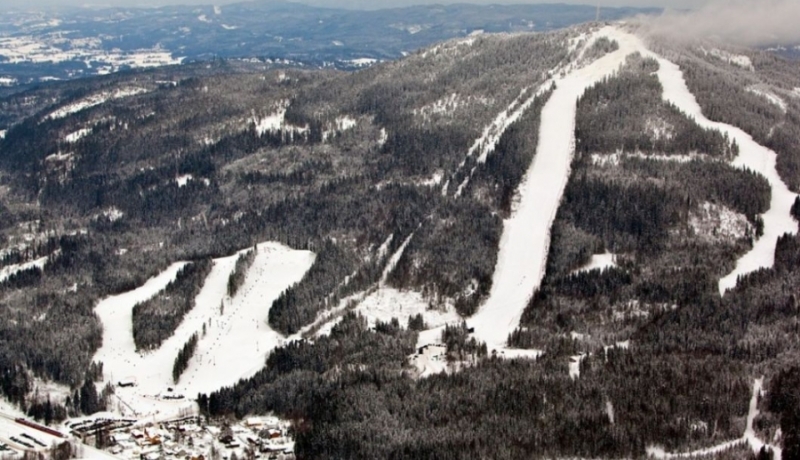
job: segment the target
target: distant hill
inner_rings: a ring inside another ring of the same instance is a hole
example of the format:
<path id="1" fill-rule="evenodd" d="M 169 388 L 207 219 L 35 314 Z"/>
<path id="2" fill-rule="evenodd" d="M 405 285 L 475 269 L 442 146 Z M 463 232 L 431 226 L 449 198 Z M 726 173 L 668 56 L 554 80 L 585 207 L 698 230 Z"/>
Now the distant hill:
<path id="1" fill-rule="evenodd" d="M 596 8 L 592 6 L 553 4 L 523 5 L 433 5 L 366 11 L 314 7 L 297 3 L 254 1 L 223 6 L 173 6 L 158 8 L 58 8 L 45 13 L 9 12 L 0 17 L 0 89 L 56 79 L 68 79 L 113 72 L 124 69 L 159 66 L 199 60 L 204 61 L 222 58 L 255 58 L 270 65 L 303 67 L 351 69 L 358 68 L 383 60 L 396 59 L 416 50 L 444 40 L 485 32 L 510 32 L 549 31 L 596 19 Z M 634 15 L 657 13 L 658 9 L 604 8 L 601 13 L 604 20 L 614 20 Z"/>

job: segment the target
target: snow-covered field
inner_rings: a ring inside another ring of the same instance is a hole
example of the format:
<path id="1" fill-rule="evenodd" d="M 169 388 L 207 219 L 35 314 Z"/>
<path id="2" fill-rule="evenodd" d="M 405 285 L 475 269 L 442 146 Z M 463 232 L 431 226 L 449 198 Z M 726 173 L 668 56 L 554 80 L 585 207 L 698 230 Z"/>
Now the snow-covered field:
<path id="1" fill-rule="evenodd" d="M 314 254 L 307 251 L 297 251 L 275 243 L 258 244 L 258 254 L 236 297 L 230 300 L 226 294 L 228 279 L 234 268 L 238 254 L 214 260 L 213 267 L 195 301 L 195 306 L 185 317 L 175 333 L 156 350 L 142 354 L 136 352 L 131 330 L 133 306 L 154 296 L 170 282 L 185 263 L 176 263 L 138 289 L 102 300 L 95 309 L 104 327 L 104 342 L 93 359 L 103 362 L 106 380 L 115 383 L 122 380 L 132 379 L 138 383 L 134 388 L 117 388 L 121 410 L 132 409 L 139 416 L 182 409 L 187 404 L 165 402 L 157 396 L 167 394 L 167 387 L 174 387 L 174 392 L 191 398 L 200 392 L 209 392 L 234 383 L 241 378 L 250 376 L 263 367 L 267 355 L 274 347 L 284 344 L 284 339 L 269 327 L 266 320 L 271 303 L 287 287 L 300 280 L 313 263 Z M 173 383 L 171 374 L 173 364 L 179 350 L 195 332 L 200 338 L 194 357 L 177 385 Z M 206 335 L 202 333 L 204 323 L 206 327 Z"/>

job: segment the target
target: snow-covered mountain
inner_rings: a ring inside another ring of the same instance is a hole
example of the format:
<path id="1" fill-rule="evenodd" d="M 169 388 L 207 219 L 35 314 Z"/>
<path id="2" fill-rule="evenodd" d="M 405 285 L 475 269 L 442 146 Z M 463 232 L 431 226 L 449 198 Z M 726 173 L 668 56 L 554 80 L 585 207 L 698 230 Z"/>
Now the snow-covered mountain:
<path id="1" fill-rule="evenodd" d="M 261 69 L 227 63 L 162 68 L 48 85 L 3 98 L 0 150 L 0 286 L 3 392 L 15 404 L 44 405 L 43 389 L 71 415 L 106 408 L 118 422 L 145 425 L 198 411 L 212 418 L 270 413 L 292 420 L 296 455 L 308 458 L 391 458 L 669 457 L 680 453 L 736 457 L 794 452 L 792 387 L 798 348 L 796 283 L 800 281 L 800 199 L 800 75 L 797 64 L 774 54 L 703 39 L 681 40 L 653 33 L 649 19 L 620 23 L 592 23 L 543 34 L 486 34 L 457 38 L 360 71 Z M 123 441 L 116 452 L 124 457 L 144 453 Z"/>

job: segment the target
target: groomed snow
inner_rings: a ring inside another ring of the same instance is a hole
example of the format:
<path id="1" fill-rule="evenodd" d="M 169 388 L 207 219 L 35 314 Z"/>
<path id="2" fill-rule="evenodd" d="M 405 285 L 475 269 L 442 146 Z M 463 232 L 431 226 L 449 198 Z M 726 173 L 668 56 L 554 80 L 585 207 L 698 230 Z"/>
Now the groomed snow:
<path id="1" fill-rule="evenodd" d="M 269 308 L 275 298 L 290 285 L 299 281 L 314 261 L 314 254 L 307 251 L 296 251 L 276 243 L 258 244 L 258 254 L 246 277 L 243 285 L 234 299 L 226 298 L 227 283 L 239 254 L 214 260 L 214 265 L 195 301 L 195 306 L 185 317 L 173 335 L 154 351 L 142 354 L 136 352 L 131 330 L 133 305 L 151 298 L 173 280 L 184 263 L 176 263 L 138 289 L 103 300 L 96 309 L 104 328 L 104 343 L 93 359 L 103 362 L 106 380 L 112 382 L 132 378 L 139 383 L 133 388 L 117 388 L 120 410 L 130 409 L 138 416 L 175 412 L 186 406 L 187 401 L 164 401 L 158 397 L 165 394 L 168 387 L 174 387 L 174 393 L 193 398 L 200 392 L 209 392 L 252 375 L 263 367 L 267 355 L 274 348 L 285 343 L 284 338 L 270 328 L 266 322 Z M 177 385 L 173 383 L 171 373 L 174 360 L 179 350 L 194 333 L 198 333 L 199 340 L 196 352 Z M 203 324 L 206 324 L 206 335 L 202 334 Z"/>
<path id="2" fill-rule="evenodd" d="M 664 89 L 663 98 L 674 105 L 703 128 L 719 130 L 739 145 L 739 155 L 733 161 L 734 166 L 753 170 L 766 178 L 772 189 L 770 209 L 761 216 L 764 222 L 764 235 L 754 243 L 754 247 L 737 261 L 735 270 L 720 280 L 719 289 L 721 294 L 736 285 L 738 277 L 762 268 L 772 268 L 777 238 L 785 233 L 797 234 L 797 224 L 789 213 L 796 196 L 781 179 L 776 170 L 776 153 L 756 143 L 750 135 L 738 128 L 726 124 L 711 121 L 705 117 L 693 94 L 689 91 L 680 68 L 675 64 L 647 50 L 639 39 L 629 34 L 624 34 L 617 40 L 625 40 L 638 47 L 644 56 L 656 59 L 660 67 L 657 75 Z"/>
<path id="3" fill-rule="evenodd" d="M 574 151 L 576 102 L 588 87 L 619 69 L 628 55 L 636 50 L 630 44 L 620 43 L 620 49 L 604 56 L 585 67 L 575 70 L 555 80 L 556 88 L 542 110 L 539 141 L 534 159 L 525 175 L 518 191 L 520 199 L 510 218 L 505 221 L 490 297 L 469 323 L 475 327 L 475 337 L 486 342 L 489 349 L 503 349 L 508 336 L 518 325 L 523 311 L 542 278 L 550 240 L 550 229 L 569 175 L 571 158 Z M 614 36 L 615 29 L 608 27 L 594 35 Z"/>

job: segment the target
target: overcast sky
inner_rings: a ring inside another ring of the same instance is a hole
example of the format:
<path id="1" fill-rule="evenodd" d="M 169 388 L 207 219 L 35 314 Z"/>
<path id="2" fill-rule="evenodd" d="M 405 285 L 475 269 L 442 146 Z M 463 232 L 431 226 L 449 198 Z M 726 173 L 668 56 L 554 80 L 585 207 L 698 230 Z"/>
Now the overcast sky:
<path id="1" fill-rule="evenodd" d="M 458 1 L 436 0 L 306 0 L 298 2 L 322 6 L 366 9 L 364 8 L 383 8 L 421 4 L 450 3 L 477 3 L 481 4 L 502 3 L 560 3 L 583 4 L 595 4 L 596 0 L 568 0 L 530 1 L 476 0 L 462 0 Z M 17 7 L 33 8 L 43 6 L 62 6 L 66 5 L 79 6 L 83 5 L 100 6 L 161 6 L 171 4 L 189 4 L 206 5 L 211 4 L 222 5 L 230 3 L 237 3 L 244 0 L 2 0 L 0 3 Z M 601 6 L 649 6 L 679 8 L 695 8 L 706 3 L 706 0 L 600 0 Z"/>

